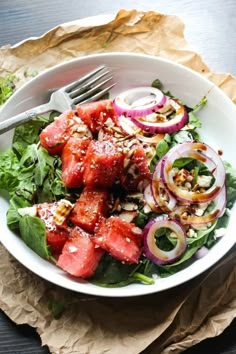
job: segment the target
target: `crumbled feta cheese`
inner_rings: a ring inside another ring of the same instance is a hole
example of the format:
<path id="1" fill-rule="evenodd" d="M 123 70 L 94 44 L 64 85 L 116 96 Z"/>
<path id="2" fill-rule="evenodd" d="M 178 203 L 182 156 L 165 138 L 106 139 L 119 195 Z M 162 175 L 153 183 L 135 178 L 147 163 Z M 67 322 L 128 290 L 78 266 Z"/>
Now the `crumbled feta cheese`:
<path id="1" fill-rule="evenodd" d="M 197 183 L 199 186 L 200 187 L 206 188 L 210 186 L 212 178 L 212 176 L 201 175 L 197 177 Z"/>
<path id="2" fill-rule="evenodd" d="M 217 238 L 222 237 L 225 235 L 226 229 L 227 228 L 218 228 L 220 229 L 216 229 L 214 232 L 214 236 Z"/>
<path id="3" fill-rule="evenodd" d="M 152 278 L 155 280 L 159 278 L 158 274 L 154 273 L 153 275 L 152 273 Z"/>
<path id="4" fill-rule="evenodd" d="M 186 182 L 185 185 L 184 185 L 187 190 L 191 190 L 191 188 L 192 186 L 190 182 Z"/>
<path id="5" fill-rule="evenodd" d="M 32 206 L 34 207 L 30 207 L 20 208 L 18 209 L 18 213 L 22 216 L 31 216 L 33 217 L 37 215 L 37 210 L 36 206 Z"/>
<path id="6" fill-rule="evenodd" d="M 231 215 L 232 211 L 228 208 L 226 208 L 226 215 L 229 216 Z"/>
<path id="7" fill-rule="evenodd" d="M 195 215 L 198 216 L 202 216 L 204 212 L 204 210 L 200 208 L 199 208 L 195 210 Z"/>
<path id="8" fill-rule="evenodd" d="M 197 237 L 197 235 L 196 231 L 194 231 L 191 227 L 187 232 L 187 236 L 191 238 L 193 238 Z"/>

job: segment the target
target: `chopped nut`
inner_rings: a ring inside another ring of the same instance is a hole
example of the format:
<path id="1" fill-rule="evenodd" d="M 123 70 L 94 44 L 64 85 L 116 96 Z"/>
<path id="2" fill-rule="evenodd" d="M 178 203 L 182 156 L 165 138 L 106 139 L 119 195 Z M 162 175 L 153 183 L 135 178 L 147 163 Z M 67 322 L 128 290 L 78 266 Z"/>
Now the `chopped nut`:
<path id="1" fill-rule="evenodd" d="M 179 170 L 175 176 L 174 180 L 177 185 L 181 185 L 183 186 L 187 181 L 187 177 L 188 177 L 190 173 L 189 171 L 185 169 L 180 169 L 182 170 Z"/>
<path id="2" fill-rule="evenodd" d="M 141 235 L 142 234 L 142 230 L 138 227 L 133 227 L 132 230 L 133 233 Z"/>
<path id="3" fill-rule="evenodd" d="M 137 211 L 124 211 L 119 214 L 119 218 L 127 222 L 133 222 L 136 217 L 138 213 Z"/>
<path id="4" fill-rule="evenodd" d="M 121 204 L 121 208 L 128 211 L 133 211 L 138 209 L 138 205 L 134 203 L 130 202 L 122 202 Z"/>
<path id="5" fill-rule="evenodd" d="M 104 133 L 103 129 L 100 129 L 98 133 L 98 141 L 102 141 L 104 137 Z"/>

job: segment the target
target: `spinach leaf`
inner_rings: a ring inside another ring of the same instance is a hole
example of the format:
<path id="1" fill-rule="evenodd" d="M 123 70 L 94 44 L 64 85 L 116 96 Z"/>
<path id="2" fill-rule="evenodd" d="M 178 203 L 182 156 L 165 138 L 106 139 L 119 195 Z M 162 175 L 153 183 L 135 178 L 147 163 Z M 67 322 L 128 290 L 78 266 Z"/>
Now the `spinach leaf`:
<path id="1" fill-rule="evenodd" d="M 180 259 L 173 263 L 168 265 L 158 266 L 158 272 L 161 277 L 166 277 L 176 273 L 185 267 L 186 267 L 189 262 L 198 249 L 202 247 L 206 242 L 208 237 L 208 234 L 215 228 L 216 224 L 214 222 L 209 229 L 203 230 L 199 230 L 197 233 L 197 237 L 195 238 L 187 238 L 187 243 L 188 243 L 186 251 Z"/>
<path id="2" fill-rule="evenodd" d="M 156 150 L 156 154 L 160 160 L 169 150 L 169 146 L 167 142 L 166 142 L 165 139 L 162 140 L 157 144 Z"/>
<path id="3" fill-rule="evenodd" d="M 154 280 L 147 275 L 143 273 L 142 268 L 142 261 L 139 265 L 133 264 L 125 264 L 113 258 L 109 255 L 105 254 L 99 264 L 94 275 L 89 281 L 95 284 L 104 287 L 122 287 L 135 282 L 141 282 L 147 284 L 153 284 Z M 141 271 L 138 271 L 140 267 Z"/>
<path id="4" fill-rule="evenodd" d="M 37 254 L 41 257 L 46 259 L 50 259 L 51 257 L 51 253 L 47 245 L 46 240 L 46 229 L 44 224 L 39 218 L 35 217 L 27 216 L 25 216 L 20 219 L 19 226 L 21 236 L 23 240 L 26 244 L 28 246 Z"/>
<path id="5" fill-rule="evenodd" d="M 15 194 L 10 200 L 10 204 L 9 208 L 7 212 L 7 224 L 10 229 L 18 229 L 19 225 L 19 220 L 20 222 L 21 217 L 18 212 L 18 209 L 21 208 L 27 207 L 32 205 L 29 202 L 23 198 L 18 196 Z"/>
<path id="6" fill-rule="evenodd" d="M 137 266 L 135 265 L 131 265 L 125 264 L 113 258 L 109 254 L 105 254 L 99 264 L 94 275 L 90 280 L 93 283 L 101 286 L 108 287 L 118 287 L 126 285 L 135 281 L 135 279 L 130 277 L 131 274 Z"/>
<path id="7" fill-rule="evenodd" d="M 188 158 L 189 157 L 185 158 L 180 158 L 174 161 L 176 162 L 173 163 L 173 167 L 175 167 L 179 169 L 181 169 L 188 165 L 195 160 L 191 159 L 193 158 Z"/>

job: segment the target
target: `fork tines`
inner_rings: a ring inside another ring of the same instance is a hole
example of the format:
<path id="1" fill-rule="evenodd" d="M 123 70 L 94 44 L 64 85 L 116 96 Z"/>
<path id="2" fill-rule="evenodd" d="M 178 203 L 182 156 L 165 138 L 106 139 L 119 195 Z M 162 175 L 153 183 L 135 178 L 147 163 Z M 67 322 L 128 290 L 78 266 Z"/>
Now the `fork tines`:
<path id="1" fill-rule="evenodd" d="M 105 85 L 112 80 L 113 77 L 107 75 L 111 73 L 110 72 L 105 65 L 101 65 L 95 69 L 74 82 L 66 86 L 64 89 L 72 100 L 74 105 L 81 103 L 85 103 L 97 100 L 106 94 L 115 84 L 114 82 L 110 85 Z"/>

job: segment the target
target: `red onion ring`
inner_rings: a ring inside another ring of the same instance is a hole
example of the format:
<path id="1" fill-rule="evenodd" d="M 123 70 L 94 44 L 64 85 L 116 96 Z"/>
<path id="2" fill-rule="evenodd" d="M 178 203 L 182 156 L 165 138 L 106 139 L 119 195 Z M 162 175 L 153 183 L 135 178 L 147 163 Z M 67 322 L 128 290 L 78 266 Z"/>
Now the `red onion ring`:
<path id="1" fill-rule="evenodd" d="M 168 213 L 172 211 L 175 206 L 177 201 L 176 200 L 171 194 L 165 186 L 161 179 L 161 167 L 164 162 L 165 158 L 162 158 L 157 164 L 153 173 L 152 180 L 150 185 L 153 198 L 155 202 L 163 211 Z M 165 194 L 165 198 L 163 198 L 163 191 Z"/>
<path id="2" fill-rule="evenodd" d="M 200 216 L 195 215 L 193 206 L 191 205 L 179 205 L 175 208 L 174 209 L 171 214 L 171 217 L 178 219 L 183 225 L 192 225 L 193 227 L 196 225 L 204 225 L 208 223 L 212 222 L 218 218 L 222 215 L 225 209 L 226 203 L 226 189 L 225 185 L 224 185 L 220 192 L 214 200 L 215 205 L 213 209 L 210 213 Z M 184 213 L 188 214 L 184 216 L 183 215 Z"/>
<path id="3" fill-rule="evenodd" d="M 194 255 L 194 256 L 196 259 L 200 259 L 204 257 L 209 253 L 209 249 L 205 246 L 202 246 Z"/>
<path id="4" fill-rule="evenodd" d="M 150 208 L 151 210 L 155 212 L 160 213 L 161 209 L 159 209 L 153 197 L 153 194 L 152 193 L 150 184 L 145 188 L 144 193 L 144 199 L 146 203 Z"/>
<path id="5" fill-rule="evenodd" d="M 158 217 L 155 219 L 150 221 L 145 227 L 143 231 L 144 243 L 144 255 L 153 262 L 160 265 L 165 264 L 170 264 L 179 259 L 184 252 L 187 246 L 185 230 L 178 221 L 169 219 L 164 217 Z M 170 251 L 166 251 L 162 250 L 157 246 L 155 236 L 155 232 L 161 228 L 167 228 L 171 230 L 175 233 L 177 240 L 176 246 Z"/>
<path id="6" fill-rule="evenodd" d="M 156 88 L 152 87 L 137 87 L 139 88 L 134 88 L 123 92 L 117 96 L 114 100 L 114 107 L 117 115 L 124 115 L 129 117 L 133 117 L 138 116 L 138 117 L 147 115 L 156 111 L 160 108 L 163 107 L 166 102 L 167 98 L 161 91 Z"/>
<path id="7" fill-rule="evenodd" d="M 169 99 L 169 101 L 174 108 L 176 112 L 174 118 L 171 119 L 163 122 L 151 122 L 147 120 L 147 113 L 144 115 L 136 116 L 131 116 L 132 121 L 140 128 L 147 132 L 152 133 L 171 133 L 181 130 L 188 121 L 188 114 L 184 106 L 178 102 L 172 99 Z"/>
<path id="8" fill-rule="evenodd" d="M 168 153 L 163 164 L 162 165 L 161 176 L 164 182 L 171 193 L 179 200 L 186 203 L 202 203 L 207 202 L 215 198 L 220 192 L 224 184 L 225 180 L 225 170 L 224 165 L 221 159 L 217 153 L 209 146 L 204 143 L 198 142 L 184 142 L 186 143 L 179 144 L 173 147 Z M 211 172 L 215 179 L 213 185 L 203 193 L 198 193 L 191 191 L 185 190 L 177 186 L 175 182 L 171 173 L 173 166 L 174 162 L 178 159 L 184 157 L 191 157 L 204 163 Z M 201 151 L 205 153 L 199 153 L 198 151 Z"/>

